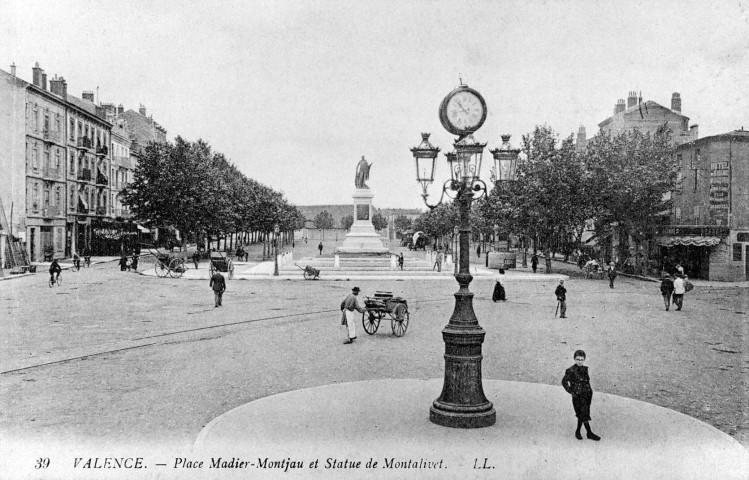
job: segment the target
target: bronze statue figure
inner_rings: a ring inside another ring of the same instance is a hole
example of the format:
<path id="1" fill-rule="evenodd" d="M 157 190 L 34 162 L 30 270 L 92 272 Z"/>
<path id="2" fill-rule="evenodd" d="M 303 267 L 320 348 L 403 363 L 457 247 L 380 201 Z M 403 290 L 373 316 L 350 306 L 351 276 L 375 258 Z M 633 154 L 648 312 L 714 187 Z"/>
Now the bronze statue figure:
<path id="1" fill-rule="evenodd" d="M 355 180 L 355 184 L 356 188 L 369 189 L 365 182 L 369 179 L 369 171 L 372 164 L 366 161 L 363 155 L 357 166 L 356 171 Z"/>

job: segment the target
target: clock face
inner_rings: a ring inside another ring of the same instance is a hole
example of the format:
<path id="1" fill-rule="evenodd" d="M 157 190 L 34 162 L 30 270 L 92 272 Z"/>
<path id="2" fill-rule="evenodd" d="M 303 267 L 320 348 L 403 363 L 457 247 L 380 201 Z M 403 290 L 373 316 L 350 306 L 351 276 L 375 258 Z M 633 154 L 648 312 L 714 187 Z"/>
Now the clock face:
<path id="1" fill-rule="evenodd" d="M 462 85 L 448 95 L 443 101 L 440 111 L 440 116 L 443 126 L 450 132 L 457 135 L 462 135 L 471 133 L 477 130 L 484 122 L 486 118 L 486 105 L 480 94 L 464 85 Z"/>

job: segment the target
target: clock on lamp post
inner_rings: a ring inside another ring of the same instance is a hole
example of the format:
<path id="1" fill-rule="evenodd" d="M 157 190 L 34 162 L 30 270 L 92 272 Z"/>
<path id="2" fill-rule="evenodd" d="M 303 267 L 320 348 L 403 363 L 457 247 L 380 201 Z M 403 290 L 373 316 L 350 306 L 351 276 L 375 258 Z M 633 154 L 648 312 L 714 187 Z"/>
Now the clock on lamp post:
<path id="1" fill-rule="evenodd" d="M 483 392 L 481 373 L 482 348 L 485 332 L 478 322 L 473 307 L 473 294 L 467 288 L 473 278 L 470 274 L 469 263 L 470 207 L 476 191 L 480 196 L 486 193 L 486 185 L 479 178 L 484 145 L 475 141 L 472 134 L 485 123 L 487 112 L 486 103 L 480 93 L 462 84 L 443 98 L 439 108 L 439 117 L 444 129 L 458 137 L 453 152 L 446 154 L 452 177 L 443 184 L 441 200 L 434 206 L 427 202 L 427 186 L 434 181 L 434 162 L 440 149 L 433 146 L 428 141 L 429 134 L 422 134 L 422 141 L 420 145 L 411 149 L 417 168 L 417 179 L 422 185 L 424 202 L 429 208 L 434 208 L 441 203 L 445 195 L 456 200 L 459 207 L 459 224 L 457 228 L 459 235 L 459 269 L 455 276 L 460 288 L 455 294 L 455 305 L 453 313 L 442 332 L 445 349 L 445 372 L 442 393 L 432 404 L 430 411 L 430 421 L 439 425 L 457 428 L 477 428 L 491 426 L 496 422 L 496 411 Z"/>

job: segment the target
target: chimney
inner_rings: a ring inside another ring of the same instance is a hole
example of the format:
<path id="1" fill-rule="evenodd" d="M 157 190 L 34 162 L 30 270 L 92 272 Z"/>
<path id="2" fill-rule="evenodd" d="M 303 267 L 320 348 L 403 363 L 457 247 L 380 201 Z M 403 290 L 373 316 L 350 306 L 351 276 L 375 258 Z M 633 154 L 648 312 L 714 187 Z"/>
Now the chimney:
<path id="1" fill-rule="evenodd" d="M 122 104 L 119 104 L 116 111 L 117 115 L 123 114 L 124 112 L 124 108 Z"/>
<path id="2" fill-rule="evenodd" d="M 32 81 L 33 85 L 40 87 L 41 86 L 42 76 L 42 70 L 39 66 L 39 62 L 36 62 L 34 67 L 32 69 Z"/>
<path id="3" fill-rule="evenodd" d="M 576 151 L 584 151 L 587 145 L 586 130 L 584 126 L 580 126 L 577 136 Z"/>
<path id="4" fill-rule="evenodd" d="M 16 67 L 15 63 L 12 63 L 10 69 L 11 67 L 11 75 L 15 77 L 16 75 Z"/>
<path id="5" fill-rule="evenodd" d="M 67 100 L 67 84 L 65 79 L 63 78 L 65 77 L 60 77 L 60 79 L 62 83 L 62 97 Z"/>
<path id="6" fill-rule="evenodd" d="M 630 91 L 628 95 L 627 102 L 627 109 L 637 105 L 637 92 L 635 91 Z"/>
<path id="7" fill-rule="evenodd" d="M 144 116 L 146 116 L 146 107 L 144 105 L 140 104 L 139 111 L 140 114 Z"/>
<path id="8" fill-rule="evenodd" d="M 671 110 L 678 112 L 681 112 L 681 100 L 680 95 L 677 91 L 672 94 L 671 105 Z"/>
<path id="9" fill-rule="evenodd" d="M 55 94 L 59 96 L 63 96 L 63 83 L 65 81 L 61 78 L 54 77 L 56 78 L 50 80 L 50 91 Z"/>
<path id="10" fill-rule="evenodd" d="M 93 103 L 95 102 L 94 95 L 95 94 L 91 91 L 84 91 L 82 94 L 82 98 L 83 100 L 87 100 Z"/>
<path id="11" fill-rule="evenodd" d="M 626 108 L 624 99 L 618 99 L 616 106 L 615 104 L 614 114 L 621 113 L 619 112 L 624 112 Z"/>
<path id="12" fill-rule="evenodd" d="M 691 126 L 690 125 L 689 132 L 691 141 L 694 141 L 698 139 L 698 126 L 699 125 L 695 124 Z"/>
<path id="13" fill-rule="evenodd" d="M 42 76 L 41 87 L 42 89 L 47 90 L 47 75 L 42 69 L 42 71 L 41 78 Z"/>

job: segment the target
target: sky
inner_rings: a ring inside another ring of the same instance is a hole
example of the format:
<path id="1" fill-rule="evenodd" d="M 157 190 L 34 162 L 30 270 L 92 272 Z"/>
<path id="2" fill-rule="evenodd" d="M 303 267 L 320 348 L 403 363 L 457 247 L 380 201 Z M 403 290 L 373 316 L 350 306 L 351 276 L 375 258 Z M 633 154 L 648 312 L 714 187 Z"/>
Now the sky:
<path id="1" fill-rule="evenodd" d="M 492 155 L 487 151 L 501 144 L 500 134 L 511 134 L 514 147 L 538 124 L 548 124 L 563 138 L 585 127 L 590 138 L 598 129 L 597 124 L 611 115 L 616 101 L 635 89 L 647 100 L 669 107 L 673 91 L 682 94 L 682 113 L 698 124 L 701 137 L 749 126 L 749 0 L 719 1 L 422 1 L 175 1 L 171 0 L 77 1 L 0 0 L 0 69 L 7 71 L 14 62 L 19 77 L 31 82 L 31 69 L 37 61 L 49 77 L 64 76 L 70 93 L 80 97 L 83 90 L 98 91 L 98 101 L 137 110 L 140 104 L 167 130 L 168 138 L 202 139 L 229 158 L 246 175 L 284 193 L 290 202 L 299 205 L 352 203 L 356 165 L 363 154 L 372 164 L 369 183 L 377 208 L 424 208 L 410 148 L 420 144 L 420 132 L 432 132 L 431 142 L 446 152 L 455 140 L 439 123 L 438 105 L 462 81 L 485 96 L 489 116 L 474 138 L 487 144 L 481 176 L 488 181 Z M 450 176 L 441 154 L 429 202 L 438 200 L 440 184 Z"/>

